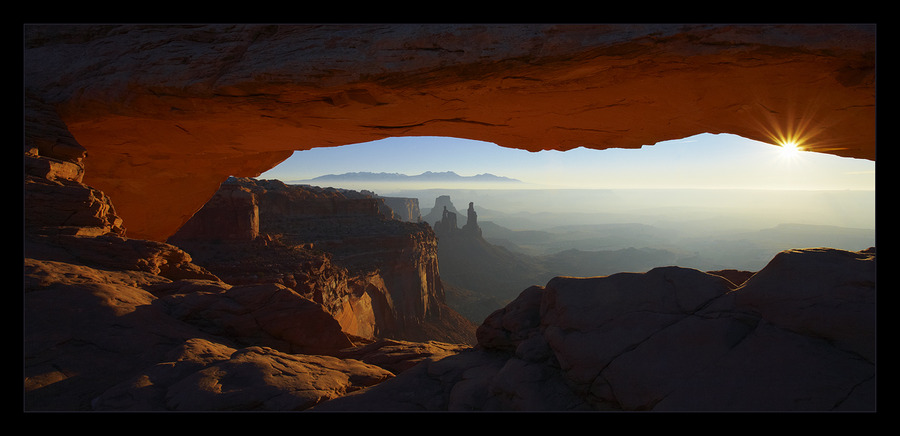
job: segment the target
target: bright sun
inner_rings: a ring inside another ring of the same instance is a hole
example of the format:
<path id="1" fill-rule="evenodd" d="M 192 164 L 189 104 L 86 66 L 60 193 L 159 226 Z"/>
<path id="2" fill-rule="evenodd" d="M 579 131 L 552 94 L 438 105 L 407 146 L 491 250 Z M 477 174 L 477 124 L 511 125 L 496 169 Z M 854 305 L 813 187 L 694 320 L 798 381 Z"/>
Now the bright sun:
<path id="1" fill-rule="evenodd" d="M 800 145 L 796 142 L 789 141 L 781 143 L 782 153 L 787 156 L 794 156 L 798 154 L 802 149 Z"/>

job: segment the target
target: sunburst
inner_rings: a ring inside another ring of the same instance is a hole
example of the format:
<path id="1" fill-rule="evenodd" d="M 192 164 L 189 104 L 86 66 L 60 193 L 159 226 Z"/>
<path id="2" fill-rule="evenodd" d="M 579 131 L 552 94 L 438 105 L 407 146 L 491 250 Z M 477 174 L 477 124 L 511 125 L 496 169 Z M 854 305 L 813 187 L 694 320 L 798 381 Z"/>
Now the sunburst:
<path id="1" fill-rule="evenodd" d="M 784 156 L 789 157 L 794 157 L 804 150 L 798 141 L 789 140 L 781 143 L 779 145 L 781 148 L 781 152 Z"/>

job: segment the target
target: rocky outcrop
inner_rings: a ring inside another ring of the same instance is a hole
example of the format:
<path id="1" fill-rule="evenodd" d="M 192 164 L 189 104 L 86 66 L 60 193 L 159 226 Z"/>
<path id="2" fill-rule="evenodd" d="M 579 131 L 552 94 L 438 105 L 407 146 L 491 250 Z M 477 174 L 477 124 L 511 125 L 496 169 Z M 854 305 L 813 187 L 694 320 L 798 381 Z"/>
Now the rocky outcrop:
<path id="1" fill-rule="evenodd" d="M 425 222 L 437 226 L 435 223 L 444 219 L 444 210 L 455 215 L 458 223 L 464 225 L 465 223 L 465 217 L 460 217 L 460 213 L 453 204 L 449 195 L 441 195 L 437 197 L 436 196 L 434 205 L 423 218 Z"/>
<path id="2" fill-rule="evenodd" d="M 459 343 L 474 343 L 475 326 L 447 306 L 439 273 L 435 235 L 425 223 L 409 223 L 386 218 L 379 209 L 382 199 L 362 192 L 298 185 L 287 185 L 279 181 L 232 178 L 226 182 L 208 204 L 168 241 L 190 251 L 196 261 L 230 284 L 252 285 L 274 283 L 317 303 L 337 320 L 346 335 L 367 340 L 386 338 L 416 341 L 434 340 Z M 251 232 L 233 232 L 253 228 L 245 223 L 259 223 L 255 238 Z M 235 234 L 243 235 L 243 240 L 230 236 Z"/>
<path id="3" fill-rule="evenodd" d="M 426 217 L 435 217 L 435 210 L 440 210 L 440 218 L 434 222 L 434 228 L 439 237 L 443 237 L 450 238 L 459 235 L 480 238 L 482 234 L 481 228 L 477 224 L 477 214 L 474 208 L 474 203 L 470 201 L 466 214 L 465 219 L 459 219 L 459 214 L 448 195 L 443 195 L 436 198 L 435 202 L 435 206 Z M 462 225 L 460 228 L 460 221 Z"/>
<path id="4" fill-rule="evenodd" d="M 435 222 L 434 228 L 438 235 L 447 238 L 452 237 L 459 229 L 457 219 L 457 214 L 448 210 L 446 206 L 444 206 L 440 220 Z"/>
<path id="5" fill-rule="evenodd" d="M 392 197 L 382 197 L 385 203 L 393 212 L 396 218 L 403 221 L 414 222 L 421 222 L 422 218 L 419 206 L 419 202 L 418 198 Z"/>
<path id="6" fill-rule="evenodd" d="M 254 241 L 259 235 L 259 211 L 256 197 L 247 188 L 234 184 L 225 183 L 215 195 L 183 226 L 169 240 L 245 241 Z"/>
<path id="7" fill-rule="evenodd" d="M 474 322 L 478 323 L 495 310 L 515 298 L 521 290 L 537 283 L 543 283 L 552 276 L 547 274 L 547 269 L 539 259 L 511 251 L 503 247 L 491 244 L 483 238 L 481 229 L 477 222 L 477 215 L 471 202 L 467 211 L 465 225 L 459 227 L 457 214 L 450 210 L 456 210 L 447 194 L 436 198 L 435 206 L 444 208 L 441 219 L 434 223 L 434 231 L 438 239 L 437 253 L 440 263 L 442 279 L 453 294 L 446 299 L 453 302 L 452 307 Z"/>
<path id="8" fill-rule="evenodd" d="M 724 269 L 726 270 L 706 271 L 711 274 L 720 276 L 728 280 L 736 286 L 741 286 L 744 282 L 755 274 L 755 272 L 732 269 Z"/>
<path id="9" fill-rule="evenodd" d="M 463 225 L 462 230 L 479 236 L 483 235 L 481 229 L 478 225 L 477 218 L 477 214 L 474 208 L 474 203 L 470 201 L 467 211 L 467 222 Z"/>
<path id="10" fill-rule="evenodd" d="M 147 368 L 139 374 L 112 387 L 92 401 L 93 409 L 105 411 L 301 411 L 320 403 L 381 382 L 393 376 L 389 371 L 353 360 L 325 356 L 288 354 L 257 346 L 237 349 L 201 340 L 190 340 L 166 356 L 168 360 L 157 366 Z"/>
<path id="11" fill-rule="evenodd" d="M 258 280 L 242 284 L 231 284 L 195 263 L 189 253 L 169 243 L 127 238 L 108 196 L 79 182 L 79 171 L 48 171 L 25 174 L 26 200 L 23 246 L 23 408 L 28 411 L 100 411 L 303 410 L 317 404 L 381 382 L 425 360 L 444 357 L 468 346 L 435 342 L 373 341 L 349 335 L 328 309 L 328 301 L 315 301 L 276 281 Z M 220 224 L 208 232 L 193 233 L 194 238 L 217 236 L 219 248 L 239 248 L 280 246 L 262 236 L 249 241 L 247 207 L 254 204 L 246 189 L 225 189 L 221 203 L 212 202 L 216 212 L 230 211 L 223 224 L 212 214 L 197 214 L 205 223 Z M 307 261 L 307 279 L 327 283 L 337 281 L 320 253 L 303 259 L 300 252 L 290 259 Z M 250 249 L 237 254 L 265 273 L 265 261 L 291 254 L 289 250 L 276 252 L 267 260 Z M 36 152 L 31 154 L 31 168 L 53 169 L 55 164 Z M 424 335 L 441 334 L 438 327 L 428 327 Z M 243 219 L 235 220 L 235 209 L 223 206 L 236 206 Z"/>
<path id="12" fill-rule="evenodd" d="M 210 198 L 229 175 L 254 177 L 290 156 L 295 150 L 365 142 L 391 136 L 449 136 L 475 139 L 527 150 L 586 148 L 635 148 L 704 133 L 730 133 L 776 145 L 782 136 L 798 136 L 810 150 L 875 160 L 875 25 L 604 25 L 389 24 L 383 25 L 24 25 L 23 73 L 25 97 L 49 108 L 44 125 L 64 126 L 88 153 L 86 182 L 117 200 L 117 211 L 128 223 L 132 237 L 162 241 L 173 234 Z M 45 144 L 60 144 L 52 132 L 30 131 L 26 135 Z"/>
<path id="13" fill-rule="evenodd" d="M 314 410 L 388 410 L 661 411 L 875 411 L 875 251 L 849 252 L 829 248 L 784 251 L 738 289 L 724 278 L 690 269 L 666 266 L 643 273 L 625 273 L 593 278 L 555 278 L 544 286 L 525 289 L 513 303 L 489 316 L 478 329 L 478 348 L 417 367 L 371 389 L 322 404 Z"/>

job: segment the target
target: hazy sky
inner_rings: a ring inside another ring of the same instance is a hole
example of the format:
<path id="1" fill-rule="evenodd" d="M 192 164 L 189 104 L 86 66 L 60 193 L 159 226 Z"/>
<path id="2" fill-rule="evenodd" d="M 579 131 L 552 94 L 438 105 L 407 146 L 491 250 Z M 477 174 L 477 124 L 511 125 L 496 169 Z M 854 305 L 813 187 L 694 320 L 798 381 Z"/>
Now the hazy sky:
<path id="1" fill-rule="evenodd" d="M 564 152 L 552 151 L 534 152 L 505 148 L 487 142 L 438 137 L 397 137 L 359 144 L 300 151 L 276 167 L 262 174 L 259 178 L 287 181 L 309 179 L 326 174 L 338 174 L 350 172 L 382 172 L 415 175 L 428 171 L 452 171 L 464 176 L 486 173 L 518 179 L 533 187 L 578 188 L 715 188 L 875 190 L 875 163 L 867 160 L 851 159 L 811 152 L 802 152 L 790 157 L 784 155 L 779 147 L 727 134 L 702 134 L 680 140 L 667 141 L 637 149 L 618 149 L 596 150 L 580 148 Z"/>

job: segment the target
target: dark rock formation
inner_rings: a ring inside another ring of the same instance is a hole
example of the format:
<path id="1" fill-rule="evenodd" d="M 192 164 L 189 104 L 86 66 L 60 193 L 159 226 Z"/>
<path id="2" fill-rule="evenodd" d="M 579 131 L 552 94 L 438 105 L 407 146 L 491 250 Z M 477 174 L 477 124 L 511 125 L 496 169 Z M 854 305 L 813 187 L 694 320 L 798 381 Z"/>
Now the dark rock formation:
<path id="1" fill-rule="evenodd" d="M 726 270 L 706 271 L 710 274 L 717 275 L 727 279 L 736 286 L 740 286 L 756 273 L 749 271 L 738 270 L 732 269 L 724 269 Z"/>
<path id="2" fill-rule="evenodd" d="M 875 250 L 852 252 L 829 249 L 810 249 L 782 252 L 740 288 L 719 276 L 677 267 L 656 268 L 646 273 L 626 273 L 594 278 L 555 278 L 542 287 L 529 287 L 512 303 L 488 317 L 478 329 L 478 348 L 420 366 L 359 394 L 324 403 L 314 410 L 588 411 L 875 411 Z"/>
<path id="3" fill-rule="evenodd" d="M 443 195 L 436 198 L 434 207 L 427 217 L 433 217 L 436 209 L 441 208 L 440 220 L 434 221 L 434 228 L 439 237 L 452 237 L 457 235 L 457 231 L 461 235 L 468 237 L 476 236 L 480 238 L 482 233 L 477 221 L 477 214 L 474 209 L 474 203 L 470 201 L 465 220 L 460 228 L 458 214 L 458 212 L 451 201 L 450 196 Z"/>
<path id="4" fill-rule="evenodd" d="M 481 229 L 478 225 L 477 218 L 477 214 L 474 208 L 474 203 L 470 201 L 467 211 L 467 220 L 462 229 L 464 231 L 475 234 L 481 237 L 482 233 Z"/>
<path id="5" fill-rule="evenodd" d="M 252 241 L 259 236 L 259 214 L 256 196 L 251 193 L 249 189 L 238 185 L 225 183 L 215 195 L 180 229 L 168 240 L 245 241 Z"/>
<path id="6" fill-rule="evenodd" d="M 434 227 L 435 232 L 441 237 L 450 237 L 459 231 L 457 220 L 457 214 L 450 211 L 444 206 L 440 220 L 435 222 Z"/>
<path id="7" fill-rule="evenodd" d="M 434 230 L 438 240 L 437 250 L 442 279 L 454 293 L 448 300 L 453 302 L 452 307 L 474 322 L 479 323 L 490 313 L 513 299 L 523 289 L 537 283 L 543 283 L 549 278 L 544 267 L 535 259 L 487 242 L 482 236 L 482 232 L 477 223 L 477 215 L 471 201 L 467 213 L 467 223 L 460 228 L 457 223 L 457 214 L 449 210 L 454 207 L 448 195 L 437 197 L 435 204 L 444 208 L 442 219 L 434 223 Z"/>
<path id="8" fill-rule="evenodd" d="M 453 204 L 449 195 L 441 195 L 436 197 L 434 205 L 423 218 L 424 221 L 433 224 L 444 219 L 444 209 L 457 216 L 457 222 L 460 222 L 459 212 Z M 464 220 L 461 224 L 465 224 Z"/>

